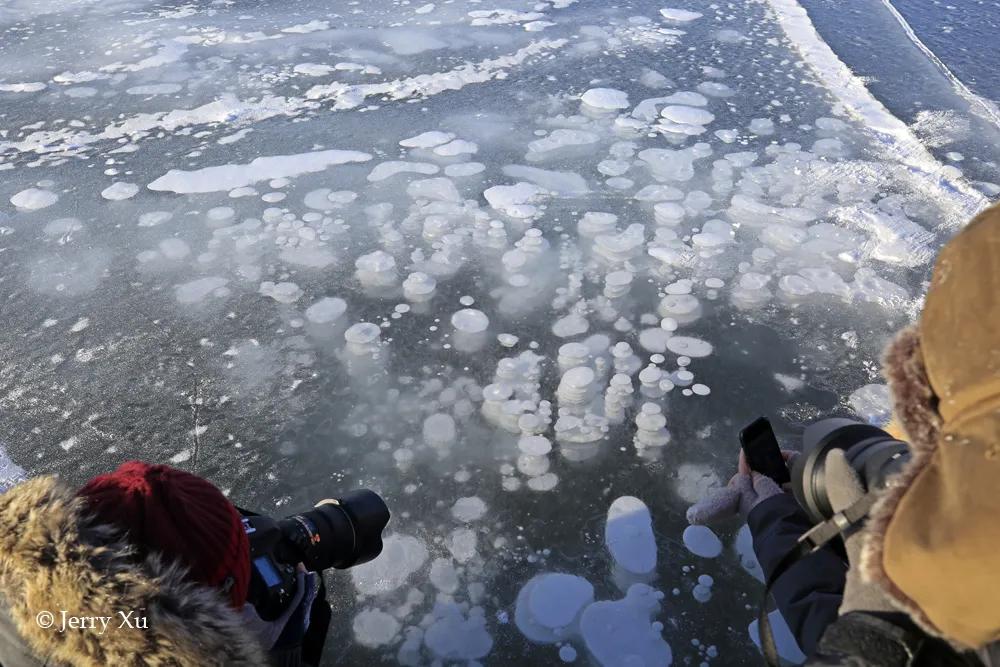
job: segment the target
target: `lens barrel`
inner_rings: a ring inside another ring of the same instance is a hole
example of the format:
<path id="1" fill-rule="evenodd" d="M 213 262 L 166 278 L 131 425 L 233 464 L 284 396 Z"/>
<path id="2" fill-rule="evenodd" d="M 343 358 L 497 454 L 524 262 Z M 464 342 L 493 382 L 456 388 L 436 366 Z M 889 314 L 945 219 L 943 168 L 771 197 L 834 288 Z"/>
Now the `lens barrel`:
<path id="1" fill-rule="evenodd" d="M 375 493 L 366 489 L 350 492 L 340 499 L 323 501 L 311 511 L 285 518 L 280 523 L 284 537 L 283 553 L 279 553 L 279 558 L 286 562 L 302 562 L 308 570 L 319 571 L 329 568 L 345 569 L 372 560 L 382 552 L 382 532 L 389 520 L 390 514 L 385 502 Z"/>
<path id="2" fill-rule="evenodd" d="M 902 468 L 910 456 L 907 444 L 894 438 L 883 430 L 872 425 L 842 418 L 832 418 L 819 421 L 807 427 L 803 435 L 803 454 L 796 460 L 792 470 L 792 489 L 797 501 L 813 521 L 819 523 L 833 516 L 834 512 L 829 499 L 825 472 L 826 456 L 835 449 L 843 449 L 848 462 L 857 473 L 866 490 L 882 488 L 890 475 Z"/>

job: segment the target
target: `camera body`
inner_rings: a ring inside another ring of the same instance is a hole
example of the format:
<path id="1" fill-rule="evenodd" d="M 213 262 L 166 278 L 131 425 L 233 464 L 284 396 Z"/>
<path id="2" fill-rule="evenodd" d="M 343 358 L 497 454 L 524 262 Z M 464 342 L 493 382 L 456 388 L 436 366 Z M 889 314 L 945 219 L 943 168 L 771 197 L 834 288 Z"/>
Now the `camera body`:
<path id="1" fill-rule="evenodd" d="M 261 619 L 271 621 L 282 615 L 295 595 L 297 586 L 297 569 L 299 562 L 309 571 L 319 572 L 329 568 L 344 569 L 372 560 L 382 552 L 382 533 L 391 516 L 384 501 L 372 491 L 363 489 L 345 495 L 341 498 L 322 501 L 310 511 L 280 519 L 244 512 L 242 520 L 250 546 L 251 573 L 248 598 Z"/>

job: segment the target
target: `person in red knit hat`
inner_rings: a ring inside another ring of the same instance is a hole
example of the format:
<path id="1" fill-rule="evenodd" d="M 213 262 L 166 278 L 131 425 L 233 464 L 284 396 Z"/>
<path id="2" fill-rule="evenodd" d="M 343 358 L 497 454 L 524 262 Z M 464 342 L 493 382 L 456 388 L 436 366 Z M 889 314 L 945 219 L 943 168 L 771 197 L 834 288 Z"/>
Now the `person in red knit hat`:
<path id="1" fill-rule="evenodd" d="M 77 492 L 101 521 L 123 528 L 129 542 L 138 550 L 140 558 L 156 552 L 179 561 L 188 568 L 190 579 L 227 594 L 231 605 L 239 610 L 246 602 L 250 576 L 249 544 L 239 512 L 217 487 L 201 477 L 166 465 L 129 461 L 113 472 L 95 477 Z"/>

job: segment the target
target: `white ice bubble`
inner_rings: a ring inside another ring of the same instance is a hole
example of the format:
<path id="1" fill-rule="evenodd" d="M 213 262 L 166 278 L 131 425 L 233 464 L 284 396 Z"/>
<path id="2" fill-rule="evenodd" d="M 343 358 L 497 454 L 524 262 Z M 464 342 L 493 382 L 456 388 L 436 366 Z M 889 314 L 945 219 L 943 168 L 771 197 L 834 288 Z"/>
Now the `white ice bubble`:
<path id="1" fill-rule="evenodd" d="M 353 623 L 354 638 L 362 645 L 373 648 L 391 643 L 395 639 L 401 628 L 399 621 L 391 615 L 378 609 L 366 609 L 355 616 Z"/>
<path id="2" fill-rule="evenodd" d="M 706 526 L 688 526 L 684 531 L 682 536 L 685 547 L 694 555 L 705 558 L 716 558 L 722 553 L 722 543 L 712 530 Z"/>
<path id="3" fill-rule="evenodd" d="M 690 22 L 702 17 L 704 15 L 698 12 L 676 8 L 665 8 L 660 9 L 660 13 L 663 18 L 673 22 L 684 23 Z"/>
<path id="4" fill-rule="evenodd" d="M 696 358 L 709 356 L 713 350 L 712 345 L 706 341 L 695 338 L 683 336 L 673 336 L 667 342 L 667 349 L 676 354 Z"/>
<path id="5" fill-rule="evenodd" d="M 470 308 L 465 308 L 454 313 L 451 318 L 452 325 L 456 330 L 464 333 L 473 334 L 481 333 L 487 329 L 489 325 L 489 320 L 485 313 L 479 310 Z"/>
<path id="6" fill-rule="evenodd" d="M 672 664 L 672 651 L 662 636 L 662 624 L 652 622 L 652 616 L 659 612 L 661 594 L 645 584 L 637 583 L 631 586 L 623 600 L 595 602 L 586 608 L 581 617 L 580 626 L 585 645 L 597 663 L 605 667 L 660 667 Z"/>
<path id="7" fill-rule="evenodd" d="M 615 500 L 608 510 L 605 529 L 605 542 L 616 564 L 628 573 L 639 575 L 649 574 L 655 569 L 657 560 L 656 542 L 652 529 L 652 520 L 648 507 L 640 499 L 630 496 L 624 496 Z"/>
<path id="8" fill-rule="evenodd" d="M 706 125 L 714 121 L 715 117 L 712 113 L 706 110 L 694 107 L 681 105 L 670 105 L 665 107 L 661 112 L 661 116 L 676 123 L 690 125 Z"/>
<path id="9" fill-rule="evenodd" d="M 456 425 L 453 417 L 446 413 L 437 413 L 429 416 L 424 420 L 422 431 L 424 440 L 428 444 L 435 447 L 446 447 L 453 443 L 457 438 L 457 434 Z"/>
<path id="10" fill-rule="evenodd" d="M 449 132 L 435 131 L 429 131 L 400 141 L 399 144 L 404 147 L 413 148 L 429 149 L 446 143 L 455 139 L 455 135 Z"/>
<path id="11" fill-rule="evenodd" d="M 594 88 L 586 91 L 581 97 L 581 101 L 588 106 L 602 110 L 616 110 L 628 108 L 629 104 L 628 97 L 624 91 L 608 88 Z"/>
<path id="12" fill-rule="evenodd" d="M 451 508 L 451 513 L 454 518 L 460 521 L 467 523 L 476 521 L 484 516 L 487 510 L 487 505 L 483 500 L 475 496 L 459 498 Z"/>
<path id="13" fill-rule="evenodd" d="M 28 188 L 17 193 L 10 197 L 10 201 L 15 207 L 25 210 L 36 210 L 48 207 L 55 203 L 58 199 L 58 195 L 51 191 L 35 188 Z"/>
<path id="14" fill-rule="evenodd" d="M 515 608 L 515 622 L 519 630 L 530 640 L 545 643 L 552 643 L 568 636 L 576 629 L 581 612 L 594 600 L 594 588 L 585 578 L 561 573 L 544 573 L 535 576 L 522 587 L 517 597 Z"/>
<path id="15" fill-rule="evenodd" d="M 303 296 L 304 292 L 298 285 L 292 282 L 281 282 L 263 281 L 259 288 L 259 293 L 269 297 L 280 303 L 287 304 L 293 303 Z"/>
<path id="16" fill-rule="evenodd" d="M 305 312 L 306 319 L 315 324 L 328 324 L 337 320 L 346 312 L 347 304 L 343 299 L 335 297 L 326 297 L 319 300 L 307 308 Z"/>
<path id="17" fill-rule="evenodd" d="M 406 582 L 409 577 L 423 566 L 428 557 L 427 549 L 423 542 L 416 537 L 395 533 L 384 538 L 382 554 L 370 562 L 353 567 L 349 572 L 356 589 L 362 595 L 377 595 L 396 590 Z"/>
<path id="18" fill-rule="evenodd" d="M 137 194 L 139 190 L 139 186 L 135 184 L 122 182 L 116 182 L 106 188 L 101 192 L 101 196 L 105 199 L 113 201 L 118 201 L 130 199 Z"/>
<path id="19" fill-rule="evenodd" d="M 216 293 L 220 290 L 225 289 L 230 280 L 221 277 L 213 276 L 200 278 L 180 285 L 175 286 L 175 296 L 178 302 L 185 304 L 190 304 L 202 302 L 209 296 Z"/>

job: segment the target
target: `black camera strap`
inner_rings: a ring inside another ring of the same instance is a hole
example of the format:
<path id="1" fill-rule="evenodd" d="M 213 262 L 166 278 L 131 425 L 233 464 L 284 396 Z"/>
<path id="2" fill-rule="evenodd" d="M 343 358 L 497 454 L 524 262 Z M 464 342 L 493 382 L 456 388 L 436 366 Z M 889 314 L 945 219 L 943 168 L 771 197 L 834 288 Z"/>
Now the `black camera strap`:
<path id="1" fill-rule="evenodd" d="M 844 510 L 812 528 L 800 537 L 795 547 L 784 555 L 766 581 L 762 602 L 759 609 L 758 626 L 761 649 L 768 667 L 780 667 L 781 664 L 770 623 L 767 609 L 772 587 L 775 581 L 795 563 L 824 546 L 839 535 L 847 536 L 854 532 L 868 514 L 878 497 L 877 491 L 871 491 Z"/>

